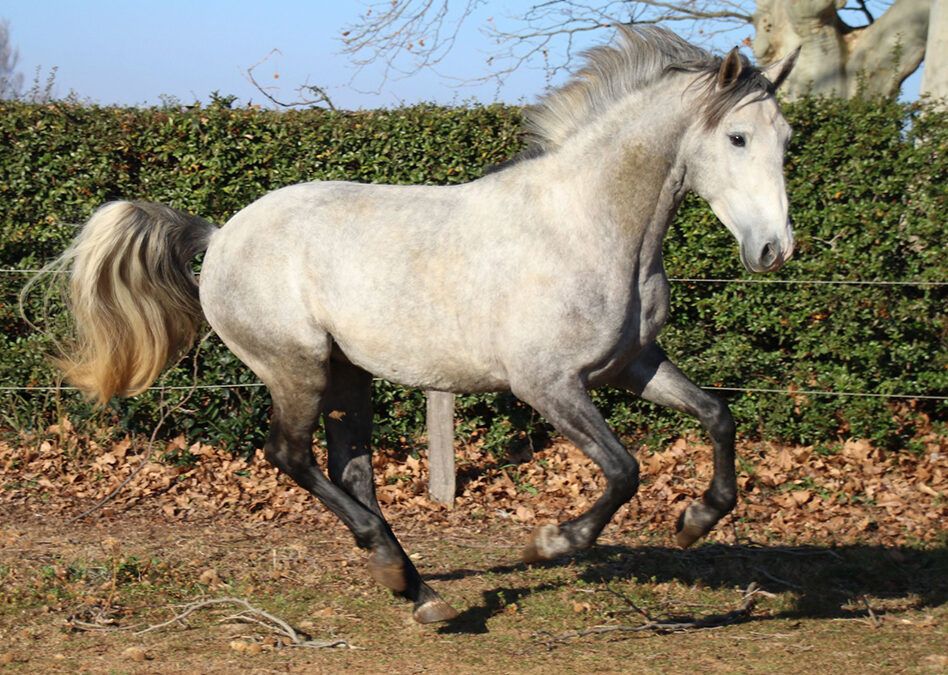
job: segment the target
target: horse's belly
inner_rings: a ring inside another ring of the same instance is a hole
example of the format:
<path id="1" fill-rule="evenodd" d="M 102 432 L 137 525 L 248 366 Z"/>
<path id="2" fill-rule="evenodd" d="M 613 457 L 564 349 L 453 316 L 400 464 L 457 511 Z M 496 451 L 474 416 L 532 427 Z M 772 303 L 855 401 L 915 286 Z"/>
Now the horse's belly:
<path id="1" fill-rule="evenodd" d="M 461 362 L 455 358 L 430 358 L 420 359 L 413 355 L 375 350 L 370 352 L 343 341 L 338 345 L 349 361 L 378 377 L 405 386 L 426 389 L 464 393 L 499 391 L 508 389 L 509 385 L 505 379 L 485 369 L 480 369 Z"/>
<path id="2" fill-rule="evenodd" d="M 415 337 L 392 332 L 376 331 L 361 335 L 354 331 L 341 330 L 337 327 L 332 336 L 336 346 L 349 361 L 378 377 L 406 386 L 444 391 L 465 392 L 499 391 L 509 388 L 505 375 L 500 368 L 477 356 L 468 345 L 456 344 L 443 336 L 439 339 L 421 342 Z M 421 335 L 413 331 L 414 336 Z"/>

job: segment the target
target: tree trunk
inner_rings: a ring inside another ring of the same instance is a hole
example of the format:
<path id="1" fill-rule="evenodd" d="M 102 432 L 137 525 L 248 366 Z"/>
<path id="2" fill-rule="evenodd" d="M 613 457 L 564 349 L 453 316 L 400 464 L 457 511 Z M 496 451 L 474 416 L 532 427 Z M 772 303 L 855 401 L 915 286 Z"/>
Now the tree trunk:
<path id="1" fill-rule="evenodd" d="M 945 107 L 948 103 L 948 10 L 945 0 L 934 0 L 931 9 L 929 29 L 925 58 L 925 62 L 920 92 L 923 96 L 927 96 L 940 101 L 938 106 Z"/>
<path id="2" fill-rule="evenodd" d="M 756 34 L 753 43 L 753 49 L 759 63 L 769 65 L 800 45 L 801 50 L 797 63 L 781 92 L 788 98 L 793 99 L 809 94 L 850 97 L 857 96 L 896 96 L 904 79 L 917 69 L 925 53 L 931 0 L 896 0 L 884 14 L 864 27 L 854 28 L 844 23 L 838 13 L 843 0 L 759 0 L 753 19 Z"/>

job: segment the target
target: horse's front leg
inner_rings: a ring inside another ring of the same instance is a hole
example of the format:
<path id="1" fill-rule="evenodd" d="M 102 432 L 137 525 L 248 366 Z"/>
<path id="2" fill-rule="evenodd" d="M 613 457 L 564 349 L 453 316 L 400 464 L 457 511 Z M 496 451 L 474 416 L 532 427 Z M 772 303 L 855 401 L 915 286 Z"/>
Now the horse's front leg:
<path id="1" fill-rule="evenodd" d="M 523 554 L 526 563 L 552 559 L 591 546 L 618 509 L 635 495 L 639 482 L 639 468 L 637 462 L 613 433 L 591 400 L 579 376 L 552 382 L 522 384 L 514 389 L 514 393 L 537 410 L 561 433 L 578 447 L 598 465 L 607 479 L 605 491 L 590 509 L 579 517 L 558 526 L 551 524 L 541 526 L 535 530 Z"/>
<path id="2" fill-rule="evenodd" d="M 735 425 L 727 405 L 692 382 L 671 362 L 661 348 L 652 343 L 621 373 L 614 384 L 632 391 L 647 400 L 688 413 L 698 418 L 712 439 L 714 472 L 711 484 L 700 500 L 692 502 L 679 517 L 677 524 L 677 543 L 686 548 L 708 533 L 720 519 L 735 507 L 737 490 L 735 468 Z"/>

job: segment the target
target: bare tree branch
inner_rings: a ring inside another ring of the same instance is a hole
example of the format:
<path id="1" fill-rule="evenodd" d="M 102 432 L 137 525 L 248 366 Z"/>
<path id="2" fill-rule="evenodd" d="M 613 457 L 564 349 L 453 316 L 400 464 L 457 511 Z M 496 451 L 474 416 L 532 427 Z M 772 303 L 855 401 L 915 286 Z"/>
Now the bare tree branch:
<path id="1" fill-rule="evenodd" d="M 925 55 L 931 3 L 927 0 L 896 0 L 886 12 L 870 25 L 863 27 L 851 42 L 849 60 L 846 65 L 849 72 L 853 74 L 853 93 L 857 93 L 859 87 L 865 87 L 867 94 L 893 95 L 897 93 L 902 82 L 917 69 Z"/>
<path id="2" fill-rule="evenodd" d="M 462 27 L 474 11 L 485 4 L 485 0 L 459 0 L 460 11 L 451 14 L 451 0 L 394 0 L 384 3 L 375 3 L 366 10 L 360 21 L 342 32 L 344 46 L 343 53 L 350 56 L 357 67 L 354 80 L 365 66 L 376 63 L 384 64 L 383 83 L 394 74 L 405 75 L 438 65 L 452 50 Z M 410 65 L 402 66 L 400 62 L 402 56 L 410 58 Z"/>
<path id="3" fill-rule="evenodd" d="M 752 20 L 753 2 L 730 0 L 684 0 L 678 3 L 659 0 L 547 0 L 533 5 L 521 16 L 489 16 L 480 29 L 498 47 L 486 59 L 487 73 L 473 78 L 448 78 L 467 84 L 493 80 L 499 83 L 519 68 L 539 62 L 549 78 L 571 65 L 576 52 L 576 38 L 583 34 L 611 28 L 614 24 L 689 23 L 694 34 L 707 38 L 721 32 L 748 25 Z M 483 0 L 392 0 L 372 5 L 358 22 L 343 31 L 344 53 L 349 55 L 357 67 L 353 80 L 370 64 L 383 65 L 382 84 L 394 75 L 409 75 L 441 64 L 454 47 L 460 30 L 487 3 Z"/>
<path id="4" fill-rule="evenodd" d="M 896 89 L 906 73 L 916 69 L 925 49 L 917 37 L 927 24 L 915 18 L 917 7 L 930 0 L 640 0 L 539 0 L 517 16 L 486 16 L 486 0 L 390 0 L 372 5 L 355 25 L 343 32 L 345 51 L 359 68 L 354 79 L 369 65 L 382 66 L 381 87 L 393 74 L 410 75 L 426 68 L 461 86 L 492 81 L 500 87 L 515 70 L 539 66 L 549 79 L 572 67 L 575 55 L 593 41 L 586 37 L 617 24 L 669 24 L 685 37 L 706 45 L 713 39 L 730 31 L 754 27 L 753 42 L 744 33 L 736 41 L 752 47 L 759 62 L 766 66 L 802 45 L 801 57 L 783 93 L 791 98 L 807 92 L 851 97 L 857 70 L 873 73 L 872 80 L 894 81 Z M 436 70 L 455 46 L 461 27 L 474 22 L 494 46 L 486 57 L 483 74 L 449 77 Z M 910 15 L 910 21 L 893 32 L 894 18 Z M 888 94 L 891 87 L 873 84 L 868 92 Z M 893 47 L 887 33 L 902 35 L 903 42 Z M 893 48 L 898 52 L 900 68 L 893 76 Z M 841 19 L 842 11 L 855 15 L 851 26 Z M 864 54 L 855 45 L 858 41 L 868 46 Z M 869 64 L 871 54 L 881 63 Z M 879 65 L 881 72 L 877 73 L 869 65 Z M 912 4 L 914 9 L 905 11 L 904 4 Z M 864 39 L 859 34 L 879 36 Z"/>
<path id="5" fill-rule="evenodd" d="M 875 21 L 875 17 L 868 5 L 867 0 L 857 0 L 854 7 L 847 4 L 839 10 L 841 11 L 856 12 L 862 15 L 865 20 L 865 25 L 871 24 Z"/>
<path id="6" fill-rule="evenodd" d="M 278 89 L 274 87 L 264 87 L 255 79 L 254 70 L 266 62 L 275 55 L 282 55 L 279 49 L 273 49 L 262 59 L 246 70 L 246 76 L 249 82 L 265 97 L 273 103 L 279 106 L 288 108 L 297 107 L 304 107 L 324 104 L 331 110 L 337 109 L 324 89 L 316 85 L 309 84 L 308 80 L 295 89 L 299 97 L 296 101 L 281 101 L 270 91 Z"/>
<path id="7" fill-rule="evenodd" d="M 10 99 L 19 97 L 23 81 L 23 75 L 16 70 L 19 59 L 19 51 L 13 47 L 10 36 L 9 21 L 0 21 L 0 99 Z"/>

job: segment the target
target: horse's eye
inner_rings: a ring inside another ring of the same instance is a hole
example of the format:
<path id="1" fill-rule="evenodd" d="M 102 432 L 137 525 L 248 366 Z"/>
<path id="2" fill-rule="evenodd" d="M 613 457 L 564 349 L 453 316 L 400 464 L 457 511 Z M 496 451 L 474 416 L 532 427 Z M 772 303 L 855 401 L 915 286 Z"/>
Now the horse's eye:
<path id="1" fill-rule="evenodd" d="M 729 139 L 732 145 L 736 147 L 744 147 L 746 144 L 746 137 L 742 134 L 729 134 Z"/>

